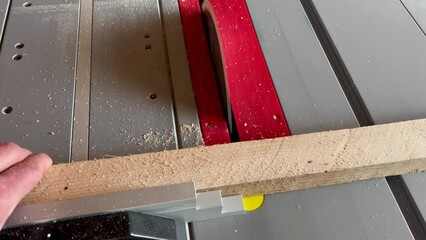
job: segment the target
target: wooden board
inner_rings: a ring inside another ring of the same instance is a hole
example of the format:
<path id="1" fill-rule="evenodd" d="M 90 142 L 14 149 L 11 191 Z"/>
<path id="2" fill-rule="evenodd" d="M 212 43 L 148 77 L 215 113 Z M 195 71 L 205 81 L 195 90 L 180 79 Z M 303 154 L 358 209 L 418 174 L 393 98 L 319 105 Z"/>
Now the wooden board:
<path id="1" fill-rule="evenodd" d="M 93 161 L 78 162 L 53 166 L 37 188 L 23 200 L 22 204 L 60 200 L 120 191 L 194 181 L 198 191 L 204 191 L 220 189 L 226 195 L 242 194 L 247 195 L 290 191 L 328 185 L 426 170 L 426 119 L 368 127 L 316 133 L 265 140 L 229 144 L 138 155 Z"/>

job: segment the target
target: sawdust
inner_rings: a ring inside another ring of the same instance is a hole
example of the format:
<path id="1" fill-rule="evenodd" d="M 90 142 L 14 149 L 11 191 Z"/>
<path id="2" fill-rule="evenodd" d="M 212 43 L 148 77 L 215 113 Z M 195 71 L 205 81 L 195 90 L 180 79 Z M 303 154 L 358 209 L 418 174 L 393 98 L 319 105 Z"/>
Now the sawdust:
<path id="1" fill-rule="evenodd" d="M 197 125 L 193 123 L 189 124 L 184 124 L 180 127 L 181 135 L 182 139 L 185 144 L 186 145 L 190 145 L 194 147 L 199 146 L 204 146 L 204 142 L 201 134 L 200 127 Z"/>
<path id="2" fill-rule="evenodd" d="M 137 137 L 132 137 L 128 142 L 128 144 L 134 144 L 139 146 L 143 146 L 154 151 L 164 150 L 169 148 L 175 142 L 174 139 L 173 131 L 169 130 L 164 130 L 163 132 L 155 131 L 149 131 L 142 134 L 141 136 Z"/>
<path id="3" fill-rule="evenodd" d="M 199 128 L 199 127 L 193 123 L 191 124 L 183 124 L 181 127 L 181 131 L 185 133 L 192 133 L 200 129 Z"/>

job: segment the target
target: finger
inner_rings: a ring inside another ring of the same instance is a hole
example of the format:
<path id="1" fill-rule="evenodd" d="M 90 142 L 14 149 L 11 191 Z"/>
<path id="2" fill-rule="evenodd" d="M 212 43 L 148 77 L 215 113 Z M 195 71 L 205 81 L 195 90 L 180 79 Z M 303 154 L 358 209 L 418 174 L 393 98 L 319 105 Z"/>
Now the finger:
<path id="1" fill-rule="evenodd" d="M 11 167 L 2 173 L 0 175 L 0 230 L 6 220 L 23 197 L 30 192 L 41 179 L 46 171 L 51 166 L 52 162 L 51 158 L 45 154 L 35 154 L 30 156 L 23 161 Z"/>
<path id="2" fill-rule="evenodd" d="M 1 172 L 7 169 L 13 165 L 19 162 L 20 162 L 26 158 L 31 154 L 31 152 L 27 150 L 22 148 L 16 144 L 12 143 L 3 143 L 1 144 L 0 145 L 0 172 Z"/>

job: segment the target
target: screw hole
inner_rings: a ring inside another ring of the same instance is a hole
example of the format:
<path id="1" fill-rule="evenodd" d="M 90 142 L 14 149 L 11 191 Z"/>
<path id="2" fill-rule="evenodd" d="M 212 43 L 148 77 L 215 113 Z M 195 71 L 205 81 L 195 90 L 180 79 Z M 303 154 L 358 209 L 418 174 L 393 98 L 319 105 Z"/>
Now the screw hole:
<path id="1" fill-rule="evenodd" d="M 22 49 L 24 47 L 24 43 L 16 43 L 15 46 L 16 49 Z"/>
<path id="2" fill-rule="evenodd" d="M 149 36 L 151 35 L 147 34 L 143 37 L 147 39 L 151 37 Z"/>
<path id="3" fill-rule="evenodd" d="M 14 109 L 10 106 L 6 107 L 5 106 L 2 110 L 2 113 L 5 114 L 10 114 L 13 110 Z"/>
<path id="4" fill-rule="evenodd" d="M 30 2 L 26 2 L 22 5 L 25 7 L 31 7 L 32 5 L 32 3 Z"/>
<path id="5" fill-rule="evenodd" d="M 151 99 L 156 99 L 157 98 L 157 94 L 155 93 L 151 93 L 149 97 Z"/>
<path id="6" fill-rule="evenodd" d="M 22 59 L 22 55 L 21 54 L 17 54 L 13 56 L 12 59 L 16 61 L 18 61 Z"/>
<path id="7" fill-rule="evenodd" d="M 146 44 L 145 49 L 149 50 L 153 48 L 152 47 L 151 45 L 147 45 Z"/>
<path id="8" fill-rule="evenodd" d="M 275 120 L 279 120 L 280 118 L 280 116 L 278 115 L 273 115 L 273 119 Z"/>

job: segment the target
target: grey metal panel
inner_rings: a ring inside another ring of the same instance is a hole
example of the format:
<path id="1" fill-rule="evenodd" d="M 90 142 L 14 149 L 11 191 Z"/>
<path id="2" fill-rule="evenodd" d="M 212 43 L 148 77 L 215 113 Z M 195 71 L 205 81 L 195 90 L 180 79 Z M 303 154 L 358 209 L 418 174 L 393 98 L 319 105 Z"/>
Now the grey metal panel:
<path id="1" fill-rule="evenodd" d="M 404 5 L 411 15 L 416 22 L 423 31 L 424 32 L 426 32 L 426 1 L 422 0 L 401 0 L 402 4 Z"/>
<path id="2" fill-rule="evenodd" d="M 426 91 L 425 82 L 426 70 L 425 66 L 426 58 L 426 39 L 423 33 L 411 17 L 399 0 L 312 0 L 353 80 L 375 123 L 385 123 L 426 117 Z"/>
<path id="3" fill-rule="evenodd" d="M 348 102 L 317 38 L 299 0 L 266 0 L 262 1 L 254 0 L 246 0 L 247 4 L 272 78 L 292 134 L 347 128 L 359 126 Z"/>
<path id="4" fill-rule="evenodd" d="M 269 195 L 260 209 L 238 217 L 232 217 L 193 223 L 193 228 L 195 239 L 307 239 L 325 240 L 338 239 L 369 239 L 373 240 L 384 239 L 413 239 L 395 202 L 393 205 L 386 204 L 386 199 L 394 199 L 385 180 L 374 180 L 294 192 L 283 194 Z"/>
<path id="5" fill-rule="evenodd" d="M 78 0 L 70 0 L 66 2 L 54 0 L 34 1 L 31 7 L 23 7 L 24 0 L 14 0 L 8 20 L 0 54 L 0 108 L 9 107 L 14 108 L 10 114 L 0 114 L 0 141 L 13 141 L 35 152 L 45 152 L 52 156 L 54 163 L 69 162 L 70 148 L 75 56 L 76 48 L 78 13 Z M 21 54 L 22 58 L 18 62 L 11 58 L 16 54 Z M 16 43 L 23 43 L 24 47 L 20 49 L 15 48 Z"/>
<path id="6" fill-rule="evenodd" d="M 416 204 L 423 218 L 423 222 L 426 218 L 426 173 L 419 173 L 415 174 L 403 175 L 402 177 Z M 422 0 L 401 0 L 401 1 L 419 26 L 425 33 L 426 29 L 426 1 Z"/>
<path id="7" fill-rule="evenodd" d="M 192 147 L 204 145 L 200 127 L 191 78 L 186 51 L 180 16 L 179 6 L 177 0 L 161 0 L 161 5 L 162 18 L 164 29 L 165 39 L 167 46 L 168 59 L 173 89 L 175 116 L 175 120 L 177 128 L 177 135 L 179 148 Z"/>
<path id="8" fill-rule="evenodd" d="M 159 6 L 157 1 L 141 0 L 94 0 L 92 62 L 91 102 L 90 111 L 90 139 L 89 158 L 100 158 L 106 155 L 125 155 L 144 152 L 149 152 L 176 148 L 177 144 L 174 124 L 172 92 L 168 76 L 168 67 Z"/>
<path id="9" fill-rule="evenodd" d="M 403 5 L 397 0 L 352 1 L 346 0 L 336 0 L 330 1 L 314 0 L 319 13 L 347 67 L 375 123 L 383 123 L 421 118 L 426 118 L 426 87 L 425 83 L 426 71 L 425 65 L 426 59 L 426 38 L 419 26 L 425 29 L 426 25 L 425 1 L 402 0 Z M 404 175 L 404 180 L 418 207 L 424 218 L 426 211 L 424 188 L 424 179 L 426 174 Z M 410 11 L 407 12 L 404 5 Z"/>

